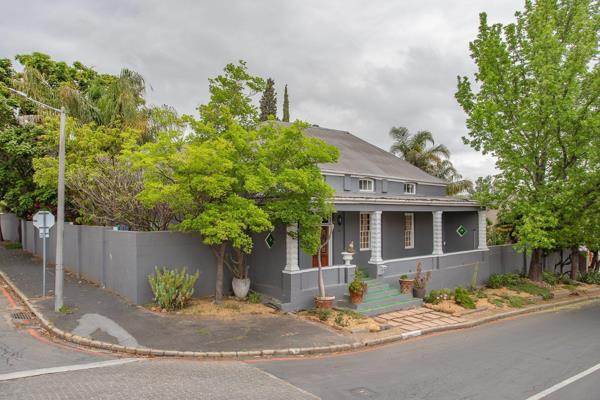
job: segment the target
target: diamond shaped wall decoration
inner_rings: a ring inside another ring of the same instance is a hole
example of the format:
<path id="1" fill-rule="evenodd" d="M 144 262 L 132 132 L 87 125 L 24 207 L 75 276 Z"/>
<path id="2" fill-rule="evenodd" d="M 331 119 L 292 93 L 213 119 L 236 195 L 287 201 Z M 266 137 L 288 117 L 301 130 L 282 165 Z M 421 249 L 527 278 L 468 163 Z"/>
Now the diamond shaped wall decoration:
<path id="1" fill-rule="evenodd" d="M 265 242 L 268 248 L 271 248 L 273 246 L 274 242 L 274 238 L 271 231 L 265 238 Z"/>
<path id="2" fill-rule="evenodd" d="M 457 228 L 456 233 L 461 237 L 462 237 L 467 233 L 467 229 L 463 226 L 461 225 Z"/>

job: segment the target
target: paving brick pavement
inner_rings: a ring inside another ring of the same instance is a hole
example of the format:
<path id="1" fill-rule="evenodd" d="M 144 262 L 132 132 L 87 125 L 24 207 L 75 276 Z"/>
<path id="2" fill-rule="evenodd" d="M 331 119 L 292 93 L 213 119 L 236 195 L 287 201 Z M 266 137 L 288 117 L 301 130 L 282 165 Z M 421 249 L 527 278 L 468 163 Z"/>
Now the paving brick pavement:
<path id="1" fill-rule="evenodd" d="M 464 318 L 456 317 L 429 309 L 424 307 L 382 314 L 373 319 L 380 324 L 387 324 L 395 329 L 403 332 L 407 332 L 440 326 L 450 325 L 467 321 Z"/>
<path id="2" fill-rule="evenodd" d="M 265 372 L 245 363 L 237 362 L 202 362 L 179 360 L 149 360 L 125 365 L 38 376 L 10 381 L 0 382 L 0 399 L 39 400 L 43 399 L 80 400 L 121 399 L 125 400 L 204 399 L 277 399 L 296 400 L 317 399 L 317 397 Z"/>

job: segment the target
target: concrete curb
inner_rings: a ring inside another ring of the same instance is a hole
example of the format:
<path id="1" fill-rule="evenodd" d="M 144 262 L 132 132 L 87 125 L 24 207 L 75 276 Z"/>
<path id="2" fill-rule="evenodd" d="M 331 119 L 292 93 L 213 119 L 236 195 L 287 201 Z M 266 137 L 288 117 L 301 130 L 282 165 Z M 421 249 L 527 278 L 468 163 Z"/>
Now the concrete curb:
<path id="1" fill-rule="evenodd" d="M 312 355 L 332 353 L 347 352 L 361 348 L 370 347 L 386 344 L 432 333 L 469 328 L 498 320 L 540 311 L 586 302 L 600 301 L 600 290 L 593 291 L 594 293 L 577 298 L 550 304 L 542 304 L 532 307 L 517 310 L 482 318 L 467 322 L 396 334 L 383 337 L 359 341 L 349 344 L 343 344 L 324 346 L 281 349 L 267 349 L 251 351 L 211 352 L 202 352 L 167 350 L 142 347 L 127 347 L 111 343 L 93 340 L 64 331 L 56 327 L 37 309 L 4 272 L 0 270 L 0 275 L 20 298 L 20 299 L 37 318 L 45 330 L 59 338 L 82 346 L 139 356 L 214 359 L 240 359 L 262 357 Z"/>

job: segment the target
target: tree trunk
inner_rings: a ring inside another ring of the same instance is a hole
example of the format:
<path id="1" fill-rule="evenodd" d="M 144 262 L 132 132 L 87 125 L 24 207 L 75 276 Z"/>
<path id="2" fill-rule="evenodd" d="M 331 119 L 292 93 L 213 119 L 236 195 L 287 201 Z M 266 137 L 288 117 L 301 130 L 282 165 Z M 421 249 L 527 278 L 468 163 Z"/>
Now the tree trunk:
<path id="1" fill-rule="evenodd" d="M 543 254 L 543 250 L 538 248 L 533 249 L 530 263 L 529 272 L 529 277 L 532 281 L 536 281 L 538 282 L 542 280 L 543 264 L 542 258 Z"/>
<path id="2" fill-rule="evenodd" d="M 571 279 L 575 280 L 578 278 L 579 268 L 579 251 L 578 247 L 572 247 L 571 250 L 570 258 L 571 262 L 571 273 L 570 275 Z"/>
<path id="3" fill-rule="evenodd" d="M 597 249 L 596 251 L 593 251 L 592 254 L 593 254 L 591 262 L 590 267 L 591 270 L 596 271 L 598 270 L 598 266 L 599 262 L 598 257 L 599 253 Z"/>
<path id="4" fill-rule="evenodd" d="M 216 265 L 216 277 L 215 298 L 215 302 L 218 304 L 222 303 L 223 297 L 223 289 L 224 267 L 224 263 L 225 251 L 226 247 L 224 243 L 213 248 L 213 251 L 215 255 Z"/>
<path id="5" fill-rule="evenodd" d="M 1 224 L 0 226 L 0 242 L 3 242 L 4 240 L 2 232 Z M 19 225 L 20 227 L 20 222 Z"/>

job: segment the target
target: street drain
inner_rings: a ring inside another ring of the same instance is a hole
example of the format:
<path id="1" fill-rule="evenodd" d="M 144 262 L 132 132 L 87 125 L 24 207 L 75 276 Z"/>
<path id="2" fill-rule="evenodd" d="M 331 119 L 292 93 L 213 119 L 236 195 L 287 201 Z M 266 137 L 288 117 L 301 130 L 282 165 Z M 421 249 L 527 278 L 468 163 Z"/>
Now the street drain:
<path id="1" fill-rule="evenodd" d="M 27 311 L 20 311 L 11 314 L 12 319 L 17 320 L 30 320 L 34 318 L 33 314 Z"/>

